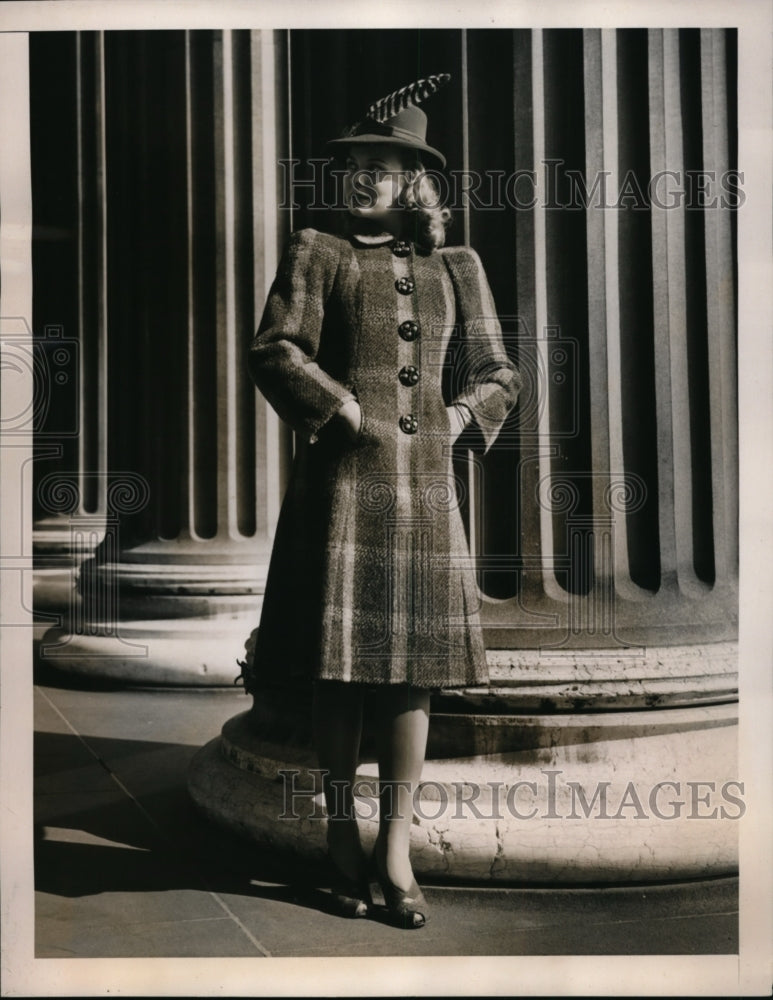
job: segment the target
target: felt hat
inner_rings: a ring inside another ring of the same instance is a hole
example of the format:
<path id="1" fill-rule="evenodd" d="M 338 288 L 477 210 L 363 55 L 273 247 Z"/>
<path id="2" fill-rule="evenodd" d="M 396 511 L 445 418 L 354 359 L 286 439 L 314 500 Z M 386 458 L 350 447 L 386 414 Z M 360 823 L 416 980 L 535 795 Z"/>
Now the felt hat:
<path id="1" fill-rule="evenodd" d="M 427 115 L 418 105 L 425 101 L 450 80 L 450 74 L 443 73 L 418 80 L 397 90 L 370 105 L 363 119 L 344 129 L 339 137 L 328 141 L 325 145 L 334 152 L 352 144 L 379 143 L 394 145 L 415 150 L 441 168 L 446 166 L 446 158 L 440 151 L 427 144 L 426 138 L 427 126 Z"/>

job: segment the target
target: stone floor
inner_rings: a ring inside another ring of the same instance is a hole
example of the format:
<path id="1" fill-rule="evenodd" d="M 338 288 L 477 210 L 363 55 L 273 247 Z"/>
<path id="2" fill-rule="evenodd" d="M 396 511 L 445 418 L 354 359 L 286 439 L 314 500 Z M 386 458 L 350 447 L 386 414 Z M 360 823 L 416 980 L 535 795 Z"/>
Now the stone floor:
<path id="1" fill-rule="evenodd" d="M 250 706 L 242 690 L 85 690 L 46 681 L 35 686 L 35 827 L 36 899 L 35 950 L 37 958 L 94 957 L 360 956 L 674 955 L 734 954 L 738 949 L 738 887 L 735 878 L 683 884 L 595 888 L 527 887 L 495 888 L 436 885 L 425 888 L 433 918 L 423 930 L 408 934 L 377 920 L 346 921 L 326 911 L 321 872 L 258 851 L 213 826 L 197 813 L 186 795 L 185 773 L 193 752 L 216 735 L 225 720 Z"/>

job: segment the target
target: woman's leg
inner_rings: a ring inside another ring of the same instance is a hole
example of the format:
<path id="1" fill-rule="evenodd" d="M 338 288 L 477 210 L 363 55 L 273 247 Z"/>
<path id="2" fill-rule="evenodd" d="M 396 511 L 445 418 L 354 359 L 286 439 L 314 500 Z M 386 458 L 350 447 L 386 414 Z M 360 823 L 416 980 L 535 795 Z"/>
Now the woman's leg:
<path id="1" fill-rule="evenodd" d="M 313 709 L 314 738 L 319 767 L 323 772 L 323 787 L 328 817 L 328 847 L 332 860 L 347 878 L 355 879 L 362 874 L 362 851 L 356 817 L 353 789 L 359 758 L 362 724 L 363 692 L 359 685 L 320 680 L 315 687 Z"/>
<path id="2" fill-rule="evenodd" d="M 379 691 L 376 704 L 380 799 L 380 856 L 385 862 L 385 874 L 397 888 L 407 891 L 412 884 L 413 874 L 409 858 L 410 836 L 413 813 L 413 796 L 420 779 L 425 756 L 429 721 L 430 692 L 402 685 Z"/>

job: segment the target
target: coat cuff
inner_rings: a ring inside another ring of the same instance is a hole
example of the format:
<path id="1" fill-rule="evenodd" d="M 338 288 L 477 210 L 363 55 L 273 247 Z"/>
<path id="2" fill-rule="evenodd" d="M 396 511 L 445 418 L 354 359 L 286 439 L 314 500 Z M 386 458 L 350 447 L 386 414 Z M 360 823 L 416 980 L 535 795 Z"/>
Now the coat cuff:
<path id="1" fill-rule="evenodd" d="M 453 400 L 452 405 L 466 408 L 471 418 L 466 427 L 459 437 L 458 442 L 478 454 L 485 455 L 496 440 L 508 415 L 517 402 L 521 383 L 520 373 L 514 367 L 498 369 L 492 380 L 473 385 Z"/>
<path id="2" fill-rule="evenodd" d="M 455 401 L 452 405 L 455 407 L 459 414 L 463 424 L 463 430 L 467 428 L 474 420 L 474 416 L 470 408 L 465 402 Z"/>
<path id="3" fill-rule="evenodd" d="M 336 398 L 328 409 L 322 412 L 317 420 L 307 424 L 305 428 L 307 440 L 309 444 L 315 444 L 319 440 L 320 434 L 324 435 L 329 424 L 344 404 L 350 401 L 356 401 L 356 397 L 352 392 L 347 392 L 339 398 Z"/>

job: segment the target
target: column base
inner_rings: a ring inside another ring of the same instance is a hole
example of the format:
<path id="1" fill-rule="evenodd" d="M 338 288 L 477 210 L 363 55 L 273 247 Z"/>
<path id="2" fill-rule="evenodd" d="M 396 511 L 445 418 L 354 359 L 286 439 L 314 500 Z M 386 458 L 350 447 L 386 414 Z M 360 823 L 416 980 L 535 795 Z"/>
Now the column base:
<path id="1" fill-rule="evenodd" d="M 34 640 L 39 642 L 48 630 L 81 615 L 83 604 L 77 589 L 78 568 L 83 561 L 93 557 L 94 551 L 104 535 L 104 516 L 88 515 L 66 517 L 61 515 L 37 519 L 33 532 L 33 584 Z M 74 542 L 75 530 L 79 525 L 78 546 Z M 93 531 L 89 533 L 81 526 L 85 523 Z"/>
<path id="2" fill-rule="evenodd" d="M 82 678 L 134 685 L 177 686 L 232 686 L 239 676 L 245 656 L 245 642 L 259 623 L 266 573 L 266 543 L 261 538 L 245 544 L 219 537 L 202 542 L 183 536 L 174 540 L 150 542 L 121 551 L 119 560 L 112 560 L 110 546 L 78 567 L 78 584 L 62 621 L 39 636 L 38 659 L 47 669 Z"/>
<path id="3" fill-rule="evenodd" d="M 672 710 L 494 717 L 519 735 L 520 749 L 462 757 L 427 757 L 420 792 L 415 799 L 411 846 L 413 867 L 419 877 L 462 882 L 584 884 L 668 881 L 736 874 L 738 821 L 745 809 L 736 771 L 737 717 L 734 703 Z M 253 713 L 247 712 L 226 722 L 221 735 L 202 748 L 191 763 L 187 785 L 194 802 L 212 820 L 266 848 L 293 852 L 312 861 L 324 857 L 326 824 L 320 778 L 310 747 L 272 742 L 255 732 Z M 358 770 L 360 831 L 366 851 L 372 847 L 378 827 L 377 766 L 366 759 Z M 432 715 L 430 731 L 441 732 L 456 722 L 441 713 Z M 479 715 L 466 721 L 483 731 L 494 719 Z"/>
<path id="4" fill-rule="evenodd" d="M 259 614 L 259 605 L 253 610 L 235 613 L 231 616 L 122 621 L 108 630 L 89 625 L 75 632 L 69 628 L 49 628 L 41 638 L 38 648 L 38 661 L 48 669 L 72 676 L 103 681 L 107 680 L 133 685 L 174 686 L 233 686 L 240 673 L 239 661 L 244 659 L 245 638 L 255 627 Z"/>

